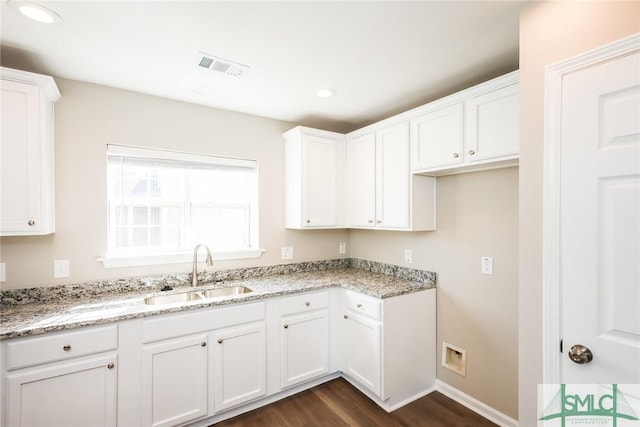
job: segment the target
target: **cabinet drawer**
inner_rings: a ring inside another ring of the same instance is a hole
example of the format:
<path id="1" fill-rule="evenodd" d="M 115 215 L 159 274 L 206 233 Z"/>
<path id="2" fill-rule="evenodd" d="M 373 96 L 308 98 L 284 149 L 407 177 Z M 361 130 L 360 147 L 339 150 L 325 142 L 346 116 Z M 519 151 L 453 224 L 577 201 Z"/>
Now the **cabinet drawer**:
<path id="1" fill-rule="evenodd" d="M 345 305 L 347 309 L 367 316 L 376 320 L 381 320 L 381 309 L 382 301 L 378 299 L 348 290 L 345 293 Z"/>
<path id="2" fill-rule="evenodd" d="M 7 369 L 9 370 L 34 365 L 47 363 L 117 349 L 117 326 L 100 327 L 102 328 L 62 333 L 56 335 L 25 339 L 7 344 Z"/>
<path id="3" fill-rule="evenodd" d="M 281 315 L 287 315 L 306 312 L 322 308 L 328 307 L 329 298 L 328 291 L 321 291 L 323 292 L 306 293 L 294 296 L 284 297 L 281 300 Z"/>

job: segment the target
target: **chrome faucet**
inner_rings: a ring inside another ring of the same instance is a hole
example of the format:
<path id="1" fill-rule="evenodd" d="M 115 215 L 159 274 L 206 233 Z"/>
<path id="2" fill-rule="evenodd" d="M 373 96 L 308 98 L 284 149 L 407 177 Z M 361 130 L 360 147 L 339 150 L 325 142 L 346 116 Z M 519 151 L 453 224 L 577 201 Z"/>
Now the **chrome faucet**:
<path id="1" fill-rule="evenodd" d="M 203 246 L 206 250 L 207 254 L 206 261 L 207 265 L 212 266 L 213 264 L 213 259 L 211 253 L 209 249 L 206 245 L 202 244 L 195 245 L 193 256 L 193 260 L 192 279 L 191 286 L 196 287 L 198 284 L 197 261 L 197 256 L 199 247 Z"/>

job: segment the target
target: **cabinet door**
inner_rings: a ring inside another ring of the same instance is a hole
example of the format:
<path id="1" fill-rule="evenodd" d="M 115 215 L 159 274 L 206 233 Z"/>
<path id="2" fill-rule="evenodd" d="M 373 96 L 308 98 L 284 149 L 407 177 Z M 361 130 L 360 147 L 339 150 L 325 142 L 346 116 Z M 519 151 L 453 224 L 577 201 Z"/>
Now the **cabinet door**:
<path id="1" fill-rule="evenodd" d="M 38 86 L 11 81 L 3 80 L 1 95 L 2 126 L 1 137 L 2 144 L 0 152 L 1 158 L 0 175 L 2 187 L 0 193 L 1 200 L 0 231 L 5 235 L 32 234 L 45 234 L 41 205 L 41 168 L 47 166 L 41 164 L 40 115 L 40 90 Z"/>
<path id="2" fill-rule="evenodd" d="M 348 141 L 349 175 L 349 207 L 351 226 L 360 228 L 364 227 L 369 228 L 375 227 L 376 203 L 376 146 L 375 133 L 370 133 Z"/>
<path id="3" fill-rule="evenodd" d="M 488 159 L 507 156 L 516 156 L 519 151 L 519 84 L 513 84 L 472 98 L 466 103 L 467 115 L 465 157 L 466 161 L 473 162 Z"/>
<path id="4" fill-rule="evenodd" d="M 75 427 L 116 426 L 116 387 L 117 373 L 115 356 L 104 356 L 46 368 L 34 367 L 19 373 L 7 375 L 8 408 L 7 425 L 12 426 L 45 427 L 56 426 Z"/>
<path id="5" fill-rule="evenodd" d="M 338 142 L 332 139 L 305 135 L 303 139 L 303 183 L 303 210 L 304 222 L 303 227 L 336 227 L 338 220 L 338 190 L 337 186 L 338 166 Z"/>
<path id="6" fill-rule="evenodd" d="M 381 391 L 381 327 L 379 323 L 357 315 L 352 312 L 348 312 L 346 316 L 347 330 L 347 360 L 346 373 L 361 384 L 369 389 L 374 393 L 379 396 Z"/>
<path id="7" fill-rule="evenodd" d="M 459 103 L 435 110 L 411 120 L 411 156 L 412 170 L 417 171 L 439 167 L 454 165 L 462 162 L 464 157 L 463 152 L 463 103 Z"/>
<path id="8" fill-rule="evenodd" d="M 214 345 L 215 411 L 219 412 L 236 406 L 266 395 L 266 342 L 265 323 L 260 323 L 221 330 L 212 333 Z"/>
<path id="9" fill-rule="evenodd" d="M 409 133 L 409 123 L 405 122 L 377 131 L 377 158 L 376 227 L 405 229 L 409 227 L 410 192 Z"/>
<path id="10" fill-rule="evenodd" d="M 329 372 L 328 357 L 329 346 L 328 327 L 328 314 L 326 310 L 301 315 L 288 317 L 281 319 L 281 387 L 285 388 L 325 374 Z"/>
<path id="11" fill-rule="evenodd" d="M 208 389 L 208 377 L 207 334 L 201 334 L 182 338 L 164 341 L 156 344 L 146 345 L 143 350 L 143 426 L 172 426 L 190 421 L 208 415 Z"/>

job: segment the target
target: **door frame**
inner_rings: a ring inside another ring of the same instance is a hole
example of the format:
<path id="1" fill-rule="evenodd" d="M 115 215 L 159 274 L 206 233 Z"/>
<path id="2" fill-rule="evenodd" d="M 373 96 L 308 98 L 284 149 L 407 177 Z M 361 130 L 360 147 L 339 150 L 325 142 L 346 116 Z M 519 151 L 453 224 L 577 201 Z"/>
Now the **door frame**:
<path id="1" fill-rule="evenodd" d="M 543 360 L 543 374 L 542 383 L 547 384 L 562 384 L 561 371 L 561 353 L 558 351 L 562 337 L 562 292 L 560 252 L 561 248 L 560 234 L 561 180 L 561 151 L 562 147 L 561 108 L 562 81 L 566 74 L 604 62 L 640 51 L 640 33 L 629 36 L 546 67 L 545 72 L 544 148 L 543 181 L 543 296 L 542 300 L 543 306 L 542 318 L 543 334 L 542 356 Z"/>

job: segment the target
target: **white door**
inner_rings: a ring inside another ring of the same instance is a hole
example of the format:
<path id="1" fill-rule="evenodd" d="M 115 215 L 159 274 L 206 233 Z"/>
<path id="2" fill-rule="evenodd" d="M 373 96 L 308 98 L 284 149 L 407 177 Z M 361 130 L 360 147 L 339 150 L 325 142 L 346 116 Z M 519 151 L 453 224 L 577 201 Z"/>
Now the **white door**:
<path id="1" fill-rule="evenodd" d="M 381 391 L 381 328 L 380 323 L 359 316 L 350 311 L 345 318 L 347 321 L 347 359 L 346 374 L 353 378 L 379 396 Z"/>
<path id="2" fill-rule="evenodd" d="M 640 38 L 635 38 L 621 54 L 610 47 L 599 54 L 568 62 L 565 69 L 558 65 L 559 111 L 549 120 L 556 123 L 557 158 L 560 162 L 557 188 L 559 211 L 557 274 L 561 291 L 561 336 L 563 348 L 559 365 L 559 380 L 565 384 L 582 383 L 623 384 L 640 383 L 640 53 Z"/>
<path id="3" fill-rule="evenodd" d="M 422 170 L 458 164 L 462 162 L 464 157 L 463 152 L 464 137 L 463 128 L 463 102 L 452 105 L 435 110 L 411 120 L 411 159 L 413 171 Z"/>

